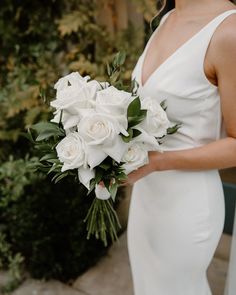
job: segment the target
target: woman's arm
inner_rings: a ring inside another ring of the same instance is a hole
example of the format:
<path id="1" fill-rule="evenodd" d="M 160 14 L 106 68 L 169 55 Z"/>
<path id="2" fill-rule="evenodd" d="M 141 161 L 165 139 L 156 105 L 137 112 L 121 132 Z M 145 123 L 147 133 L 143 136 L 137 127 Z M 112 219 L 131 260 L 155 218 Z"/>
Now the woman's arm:
<path id="1" fill-rule="evenodd" d="M 156 156 L 156 170 L 184 169 L 198 170 L 215 169 L 220 169 L 232 167 L 236 166 L 236 139 L 232 137 L 227 137 L 227 138 L 216 141 L 200 147 L 185 150 L 177 151 L 163 152 L 165 153 Z"/>
<path id="2" fill-rule="evenodd" d="M 227 137 L 213 142 L 200 147 L 177 151 L 167 151 L 163 153 L 155 152 L 150 152 L 150 163 L 131 173 L 128 178 L 127 183 L 133 183 L 151 172 L 158 171 L 175 169 L 190 170 L 197 170 L 220 169 L 232 167 L 236 166 L 236 29 L 236 16 L 232 15 L 222 24 L 212 40 L 211 45 L 209 48 L 208 60 L 217 78 L 219 91 L 221 99 L 221 105 L 224 123 L 226 129 Z"/>

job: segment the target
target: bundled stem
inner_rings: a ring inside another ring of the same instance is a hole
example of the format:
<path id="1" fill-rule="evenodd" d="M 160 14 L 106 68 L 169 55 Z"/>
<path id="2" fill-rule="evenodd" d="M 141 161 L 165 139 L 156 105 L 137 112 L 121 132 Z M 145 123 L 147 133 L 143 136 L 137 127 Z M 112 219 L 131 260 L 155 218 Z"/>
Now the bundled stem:
<path id="1" fill-rule="evenodd" d="M 117 233 L 121 227 L 118 216 L 111 203 L 113 201 L 110 199 L 106 200 L 102 200 L 95 198 L 92 203 L 86 216 L 84 220 L 87 224 L 86 228 L 88 232 L 87 239 L 89 239 L 91 235 L 95 235 L 96 238 L 102 240 L 105 246 L 108 244 L 107 239 L 107 233 L 111 238 L 113 242 L 118 239 Z"/>

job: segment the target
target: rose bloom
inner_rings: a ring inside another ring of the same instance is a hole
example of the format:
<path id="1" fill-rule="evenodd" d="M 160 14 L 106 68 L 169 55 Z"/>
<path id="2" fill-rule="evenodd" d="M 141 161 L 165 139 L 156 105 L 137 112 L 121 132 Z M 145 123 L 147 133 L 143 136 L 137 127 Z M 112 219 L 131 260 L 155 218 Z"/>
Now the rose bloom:
<path id="1" fill-rule="evenodd" d="M 67 170 L 78 168 L 82 166 L 86 167 L 86 150 L 85 145 L 83 140 L 78 133 L 79 132 L 71 132 L 73 133 L 69 133 L 66 137 L 62 139 L 56 147 L 57 154 L 59 159 L 63 164 L 62 170 L 61 171 L 63 172 Z"/>
<path id="2" fill-rule="evenodd" d="M 60 118 L 61 112 L 62 110 L 62 123 L 65 130 L 75 127 L 79 122 L 82 116 L 86 115 L 89 110 L 94 109 L 95 105 L 95 99 L 97 91 L 102 89 L 102 87 L 108 86 L 108 83 L 99 83 L 94 80 L 88 82 L 89 76 L 83 78 L 78 72 L 74 72 L 62 78 L 55 84 L 54 88 L 57 90 L 56 99 L 49 104 L 57 110 L 54 113 L 54 117 L 51 121 L 58 123 Z"/>
<path id="3" fill-rule="evenodd" d="M 107 156 L 111 157 L 119 163 L 126 149 L 126 145 L 121 138 L 120 133 L 124 133 L 127 134 L 126 130 L 123 130 L 116 120 L 110 116 L 102 114 L 96 113 L 92 113 L 82 118 L 78 126 L 78 131 L 81 136 L 87 144 L 88 156 L 88 163 L 90 166 L 90 168 L 93 168 L 101 163 Z"/>
<path id="4" fill-rule="evenodd" d="M 146 109 L 147 111 L 147 115 L 140 125 L 141 127 L 142 128 L 148 132 L 148 134 L 152 135 L 156 137 L 161 137 L 167 134 L 167 130 L 170 126 L 170 121 L 169 121 L 166 113 L 157 101 L 149 97 L 145 97 L 141 102 L 142 109 Z"/>
<path id="5" fill-rule="evenodd" d="M 124 155 L 122 159 L 122 162 L 126 162 L 123 165 L 124 170 L 125 168 L 125 173 L 128 174 L 133 171 L 136 170 L 146 164 L 148 164 L 149 160 L 148 156 L 148 152 L 145 147 L 142 143 L 134 143 L 130 145 L 127 151 Z"/>
<path id="6" fill-rule="evenodd" d="M 101 90 L 97 92 L 96 103 L 96 111 L 101 113 L 105 113 L 111 115 L 116 118 L 121 125 L 122 125 L 124 129 L 127 129 L 128 125 L 127 114 L 127 110 L 128 106 L 131 101 L 132 97 L 131 93 L 120 90 L 112 86 L 108 87 L 108 88 Z"/>
<path id="7" fill-rule="evenodd" d="M 76 86 L 81 87 L 85 85 L 83 84 L 86 84 L 90 78 L 89 76 L 82 77 L 78 72 L 73 72 L 59 79 L 54 86 L 54 89 L 58 90 L 56 91 L 58 92 L 63 90 L 69 87 L 70 86 Z"/>

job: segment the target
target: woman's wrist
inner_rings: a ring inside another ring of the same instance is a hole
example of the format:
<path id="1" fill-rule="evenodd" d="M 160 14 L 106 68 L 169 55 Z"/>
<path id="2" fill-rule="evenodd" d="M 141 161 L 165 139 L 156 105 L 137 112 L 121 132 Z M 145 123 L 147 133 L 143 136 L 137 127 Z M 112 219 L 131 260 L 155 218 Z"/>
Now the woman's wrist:
<path id="1" fill-rule="evenodd" d="M 162 151 L 164 152 L 160 152 L 156 153 L 155 168 L 156 171 L 162 171 L 174 169 L 174 152 L 170 151 Z"/>

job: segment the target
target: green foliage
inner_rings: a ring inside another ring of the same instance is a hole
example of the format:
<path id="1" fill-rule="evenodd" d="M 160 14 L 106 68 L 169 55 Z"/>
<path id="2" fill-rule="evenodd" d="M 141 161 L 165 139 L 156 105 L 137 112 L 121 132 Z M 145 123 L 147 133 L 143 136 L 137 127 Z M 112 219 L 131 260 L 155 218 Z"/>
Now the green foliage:
<path id="1" fill-rule="evenodd" d="M 102 181 L 109 192 L 111 196 L 111 200 L 102 201 L 95 198 L 92 203 L 85 218 L 86 228 L 88 232 L 87 236 L 88 240 L 92 234 L 97 238 L 102 240 L 105 246 L 109 245 L 107 235 L 113 242 L 118 239 L 117 233 L 121 228 L 118 217 L 113 207 L 115 202 L 119 184 L 121 180 L 125 179 L 126 177 L 122 164 L 115 161 L 108 157 L 102 163 L 100 168 L 96 166 L 95 174 L 95 178 L 90 181 L 90 186 L 89 193 L 94 192 L 95 187 Z M 79 184 L 78 169 L 69 170 L 62 172 L 62 164 L 58 158 L 56 151 L 56 146 L 66 135 L 61 119 L 63 110 L 60 117 L 59 123 L 43 121 L 33 125 L 29 128 L 28 133 L 23 135 L 28 138 L 38 152 L 39 160 L 35 166 L 36 171 L 41 171 L 47 174 L 54 174 L 51 180 L 57 183 L 68 177 L 73 177 L 74 181 Z M 141 122 L 145 117 L 147 111 L 141 110 L 141 103 L 138 97 L 129 104 L 127 115 L 129 123 L 128 129 L 129 137 L 123 137 L 125 142 L 129 142 L 133 137 L 137 136 L 142 132 L 131 128 Z M 110 84 L 123 90 L 130 87 L 125 87 L 121 78 L 122 66 L 125 61 L 127 55 L 123 52 L 119 52 L 115 55 L 111 65 L 107 62 L 107 75 L 106 79 Z M 129 122 L 133 117 L 133 122 Z"/>
<path id="2" fill-rule="evenodd" d="M 78 71 L 83 75 L 88 75 L 101 81 L 106 77 L 106 62 L 111 62 L 116 52 L 122 50 L 129 53 L 126 62 L 126 70 L 119 73 L 125 80 L 129 81 L 131 72 L 143 46 L 143 31 L 130 24 L 128 28 L 120 31 L 113 37 L 108 30 L 97 21 L 97 8 L 95 1 L 81 0 L 48 0 L 36 1 L 24 0 L 20 1 L 10 0 L 1 0 L 0 19 L 1 50 L 0 59 L 0 235 L 4 236 L 5 243 L 10 247 L 11 254 L 4 254 L 4 267 L 11 267 L 12 271 L 17 273 L 17 266 L 23 264 L 19 255 L 24 257 L 24 266 L 34 277 L 57 278 L 65 280 L 76 276 L 96 261 L 100 256 L 106 252 L 102 244 L 95 240 L 86 241 L 86 229 L 83 220 L 92 200 L 86 193 L 83 187 L 74 184 L 69 180 L 63 179 L 61 183 L 52 186 L 50 177 L 46 178 L 41 174 L 32 170 L 38 160 L 33 151 L 30 143 L 20 135 L 38 121 L 48 121 L 52 116 L 49 101 L 54 98 L 55 93 L 52 87 L 59 77 L 71 71 Z M 146 11 L 145 1 L 133 0 L 138 3 L 139 8 Z M 47 138 L 50 134 L 50 127 L 43 137 Z M 114 66 L 119 67 L 122 59 Z M 113 79 L 118 81 L 119 77 L 113 76 Z"/>
<path id="3" fill-rule="evenodd" d="M 54 278 L 66 281 L 77 276 L 98 260 L 106 251 L 102 243 L 92 238 L 88 241 L 86 238 L 86 230 L 84 220 L 86 213 L 91 205 L 93 199 L 90 195 L 86 197 L 86 188 L 79 186 L 73 180 L 67 179 L 56 185 L 51 186 L 51 179 L 47 178 L 42 174 L 36 174 L 32 172 L 31 165 L 35 163 L 36 159 L 14 160 L 10 158 L 10 162 L 8 162 L 1 167 L 0 200 L 1 198 L 0 215 L 0 254 L 2 267 L 10 267 L 12 273 L 16 279 L 20 278 L 19 271 L 23 261 L 20 257 L 24 257 L 24 265 L 29 272 L 36 278 Z M 12 192 L 13 183 L 18 187 L 15 196 Z"/>
<path id="4" fill-rule="evenodd" d="M 13 202 L 18 200 L 18 198 L 24 194 L 24 187 L 32 182 L 35 179 L 39 176 L 33 173 L 27 160 L 21 159 L 14 161 L 12 155 L 7 162 L 3 163 L 0 167 L 0 208 L 8 207 Z M 35 158 L 31 158 L 31 163 L 35 162 Z"/>
<path id="5" fill-rule="evenodd" d="M 76 0 L 69 1 L 61 0 L 52 0 L 40 2 L 26 0 L 19 2 L 11 0 L 3 0 L 1 4 L 0 17 L 0 33 L 2 37 L 3 52 L 0 56 L 0 142 L 0 159 L 6 157 L 5 150 L 10 148 L 14 150 L 18 148 L 18 143 L 21 130 L 28 127 L 38 120 L 47 120 L 51 116 L 49 107 L 43 102 L 43 97 L 53 98 L 55 94 L 51 87 L 59 77 L 71 71 L 78 71 L 83 75 L 88 75 L 102 81 L 106 76 L 106 63 L 112 60 L 116 51 L 123 50 L 129 53 L 126 62 L 126 70 L 119 73 L 124 79 L 129 80 L 131 71 L 142 48 L 142 32 L 130 24 L 127 29 L 117 32 L 116 36 L 112 36 L 99 22 L 94 22 L 97 16 L 97 7 L 94 1 Z M 112 78 L 114 83 L 118 79 L 117 72 Z M 14 146 L 8 143 L 13 140 Z"/>
<path id="6" fill-rule="evenodd" d="M 128 124 L 128 130 L 129 136 L 125 136 L 123 135 L 122 137 L 125 142 L 129 142 L 133 139 L 132 138 L 136 137 L 142 133 L 138 130 L 133 128 L 144 120 L 146 116 L 147 110 L 142 110 L 141 107 L 141 102 L 139 97 L 137 97 L 129 104 L 127 112 Z"/>
<path id="7" fill-rule="evenodd" d="M 19 253 L 13 254 L 11 249 L 11 245 L 6 241 L 6 235 L 0 232 L 0 269 L 9 268 L 9 278 L 6 284 L 0 288 L 0 290 L 1 294 L 9 292 L 13 290 L 20 284 L 23 279 L 24 275 L 23 274 L 23 267 L 24 257 Z"/>
<path id="8" fill-rule="evenodd" d="M 60 127 L 57 123 L 49 122 L 39 122 L 39 123 L 32 125 L 31 128 L 32 129 L 34 130 L 39 134 L 35 140 L 38 141 L 47 140 L 51 137 L 63 137 L 65 136 L 65 132 L 63 128 Z"/>

